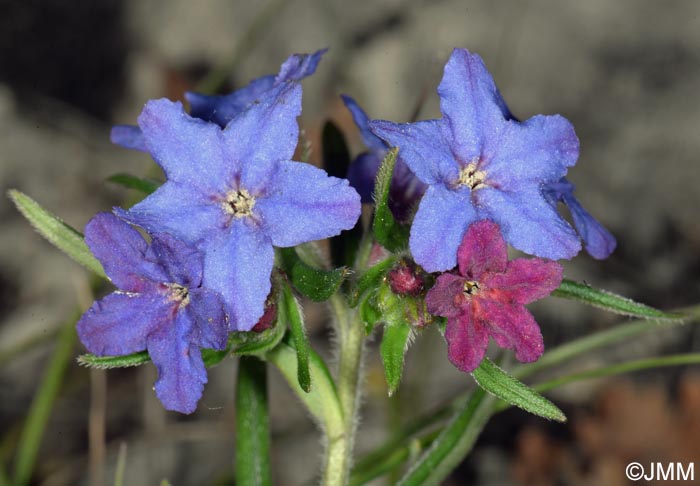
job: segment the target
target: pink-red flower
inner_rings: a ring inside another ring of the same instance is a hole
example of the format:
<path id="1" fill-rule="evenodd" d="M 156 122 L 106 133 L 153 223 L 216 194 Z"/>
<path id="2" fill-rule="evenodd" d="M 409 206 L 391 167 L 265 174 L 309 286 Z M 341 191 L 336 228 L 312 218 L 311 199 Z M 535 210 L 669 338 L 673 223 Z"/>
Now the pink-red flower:
<path id="1" fill-rule="evenodd" d="M 470 372 L 477 368 L 484 357 L 490 336 L 501 347 L 515 350 L 516 358 L 522 362 L 534 362 L 542 355 L 544 348 L 543 340 L 539 327 L 525 305 L 549 295 L 562 281 L 562 268 L 557 262 L 537 258 L 508 260 L 506 243 L 497 224 L 488 220 L 481 220 L 470 225 L 459 247 L 457 256 L 458 264 L 457 270 L 441 274 L 425 299 L 430 313 L 448 318 L 445 337 L 448 343 L 448 358 L 460 370 Z"/>

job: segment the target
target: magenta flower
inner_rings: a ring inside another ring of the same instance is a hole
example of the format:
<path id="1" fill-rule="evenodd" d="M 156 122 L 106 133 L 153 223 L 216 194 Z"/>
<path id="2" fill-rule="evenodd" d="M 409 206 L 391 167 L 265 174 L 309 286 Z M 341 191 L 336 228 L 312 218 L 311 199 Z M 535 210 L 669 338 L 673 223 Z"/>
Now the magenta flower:
<path id="1" fill-rule="evenodd" d="M 426 296 L 428 312 L 448 318 L 445 336 L 448 344 L 448 358 L 460 370 L 470 372 L 477 368 L 484 357 L 490 336 L 502 347 L 515 350 L 516 358 L 522 362 L 534 362 L 540 357 L 544 349 L 543 339 L 537 323 L 524 305 L 547 296 L 558 287 L 562 279 L 562 268 L 557 262 L 537 258 L 508 260 L 506 244 L 496 223 L 488 220 L 481 220 L 470 225 L 458 249 L 458 271 L 443 273 Z"/>

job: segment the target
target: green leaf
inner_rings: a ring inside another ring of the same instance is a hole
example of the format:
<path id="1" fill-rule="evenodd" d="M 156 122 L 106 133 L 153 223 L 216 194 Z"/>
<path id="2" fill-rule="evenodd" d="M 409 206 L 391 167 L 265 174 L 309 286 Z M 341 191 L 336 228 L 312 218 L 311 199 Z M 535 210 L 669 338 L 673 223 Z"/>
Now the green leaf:
<path id="1" fill-rule="evenodd" d="M 289 327 L 296 351 L 297 355 L 297 376 L 300 388 L 308 393 L 311 389 L 311 382 L 308 359 L 309 353 L 309 344 L 305 332 L 303 316 L 300 307 L 293 294 L 291 289 L 287 283 L 283 282 L 281 288 L 281 292 L 279 310 L 279 317 L 282 322 L 286 321 Z"/>
<path id="2" fill-rule="evenodd" d="M 376 297 L 376 293 L 369 293 L 362 298 L 358 307 L 359 309 L 360 318 L 365 328 L 365 334 L 369 336 L 380 319 L 383 317 L 377 307 Z"/>
<path id="3" fill-rule="evenodd" d="M 398 148 L 393 148 L 387 154 L 382 162 L 377 174 L 375 185 L 375 214 L 373 224 L 373 232 L 376 239 L 379 243 L 391 252 L 395 252 L 404 249 L 408 245 L 409 228 L 396 222 L 388 205 L 389 195 L 392 176 L 398 153 Z"/>
<path id="4" fill-rule="evenodd" d="M 139 366 L 151 361 L 150 357 L 147 351 L 143 351 L 122 356 L 97 356 L 93 354 L 84 354 L 77 357 L 76 361 L 81 365 L 89 368 L 100 369 L 107 369 L 131 367 Z M 229 344 L 227 350 L 218 350 L 203 348 L 201 350 L 202 356 L 205 366 L 209 368 L 218 364 L 231 352 L 231 346 L 234 340 L 229 337 Z"/>
<path id="5" fill-rule="evenodd" d="M 282 339 L 285 333 L 286 327 L 283 320 L 280 319 L 278 304 L 277 313 L 277 317 L 271 327 L 261 332 L 234 332 L 230 334 L 229 340 L 232 344 L 233 354 L 238 356 L 247 355 L 261 355 L 276 347 Z"/>
<path id="6" fill-rule="evenodd" d="M 282 268 L 287 274 L 293 286 L 297 290 L 303 295 L 315 301 L 320 302 L 324 301 L 331 297 L 340 287 L 343 281 L 349 273 L 348 269 L 343 267 L 328 271 L 312 267 L 301 260 L 294 248 L 281 248 L 279 252 Z"/>
<path id="7" fill-rule="evenodd" d="M 8 191 L 8 195 L 21 213 L 42 236 L 77 262 L 100 277 L 107 279 L 102 266 L 98 260 L 94 257 L 85 243 L 82 234 L 43 208 L 35 201 L 20 191 L 12 189 Z"/>
<path id="8" fill-rule="evenodd" d="M 111 176 L 106 180 L 124 187 L 136 190 L 148 195 L 154 192 L 162 185 L 162 183 L 153 179 L 147 178 L 142 178 L 126 173 L 119 173 Z"/>
<path id="9" fill-rule="evenodd" d="M 472 372 L 473 377 L 481 388 L 501 399 L 524 410 L 539 416 L 561 422 L 565 422 L 566 418 L 562 411 L 551 402 L 529 387 L 511 376 L 486 357 L 477 369 Z"/>
<path id="10" fill-rule="evenodd" d="M 236 484 L 242 486 L 262 486 L 271 485 L 270 450 L 270 437 L 267 390 L 267 365 L 256 357 L 244 356 L 240 358 L 236 391 L 236 439 L 235 470 Z"/>
<path id="11" fill-rule="evenodd" d="M 397 390 L 400 382 L 404 365 L 404 358 L 409 346 L 412 333 L 412 328 L 399 311 L 384 316 L 385 321 L 384 332 L 380 348 L 380 353 L 388 386 L 389 397 Z"/>
<path id="12" fill-rule="evenodd" d="M 351 293 L 349 305 L 355 307 L 364 293 L 373 288 L 377 288 L 380 284 L 387 273 L 395 264 L 399 258 L 393 255 L 378 263 L 366 270 L 358 280 Z"/>
<path id="13" fill-rule="evenodd" d="M 673 313 L 667 313 L 610 292 L 600 289 L 594 288 L 586 284 L 564 279 L 559 287 L 551 295 L 557 297 L 574 300 L 615 313 L 625 315 L 650 319 L 669 319 L 674 320 L 683 319 L 684 315 Z"/>

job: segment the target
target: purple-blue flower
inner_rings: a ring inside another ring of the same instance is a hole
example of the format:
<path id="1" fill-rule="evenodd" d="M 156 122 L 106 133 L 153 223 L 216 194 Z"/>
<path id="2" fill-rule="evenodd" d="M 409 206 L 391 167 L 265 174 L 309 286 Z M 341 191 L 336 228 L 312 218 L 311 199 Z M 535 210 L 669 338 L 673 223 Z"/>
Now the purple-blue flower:
<path id="1" fill-rule="evenodd" d="M 351 113 L 354 121 L 359 130 L 363 142 L 368 150 L 357 157 L 348 168 L 348 178 L 351 185 L 356 188 L 360 195 L 363 203 L 372 203 L 374 186 L 377 172 L 390 147 L 384 141 L 372 133 L 369 128 L 369 118 L 362 108 L 350 96 L 342 95 L 343 102 Z M 410 217 L 416 204 L 425 191 L 427 186 L 414 176 L 399 155 L 394 170 L 389 197 L 389 206 L 393 214 L 399 221 L 406 222 Z"/>
<path id="2" fill-rule="evenodd" d="M 206 95 L 188 91 L 184 96 L 190 105 L 190 112 L 191 116 L 216 123 L 223 128 L 236 116 L 274 87 L 286 82 L 298 82 L 314 73 L 323 55 L 328 49 L 322 49 L 310 54 L 293 54 L 282 64 L 278 75 L 267 75 L 253 80 L 247 85 L 227 95 Z M 139 127 L 128 125 L 117 125 L 112 128 L 111 135 L 112 142 L 125 148 L 148 152 L 143 136 Z"/>
<path id="3" fill-rule="evenodd" d="M 297 83 L 284 83 L 272 89 L 230 122 L 225 129 L 185 114 L 181 103 L 162 99 L 148 102 L 138 120 L 148 150 L 166 174 L 167 182 L 151 195 L 127 211 L 114 209 L 121 217 L 152 232 L 166 232 L 200 248 L 205 254 L 204 285 L 223 294 L 228 307 L 231 330 L 249 331 L 263 314 L 265 300 L 270 290 L 270 277 L 274 261 L 273 246 L 288 247 L 333 236 L 353 227 L 361 212 L 360 197 L 346 180 L 330 177 L 322 170 L 311 165 L 291 160 L 298 140 L 297 117 L 301 110 L 301 86 Z"/>
<path id="4" fill-rule="evenodd" d="M 110 213 L 99 213 L 87 224 L 84 241 L 102 264 L 107 275 L 119 290 L 94 303 L 76 324 L 79 338 L 89 351 L 99 356 L 118 356 L 146 350 L 159 371 L 155 387 L 156 394 L 166 409 L 191 414 L 200 399 L 207 376 L 200 348 L 226 349 L 228 329 L 224 300 L 220 294 L 202 286 L 203 256 L 198 250 L 166 234 L 153 234 L 150 246 L 137 231 Z"/>
<path id="5" fill-rule="evenodd" d="M 573 194 L 575 186 L 565 178 L 554 183 L 547 185 L 544 189 L 544 194 L 555 208 L 560 200 L 568 207 L 574 226 L 584 243 L 586 251 L 593 257 L 597 259 L 605 259 L 613 252 L 616 247 L 616 240 L 612 234 L 606 229 L 589 213 L 582 207 L 579 201 L 575 198 Z"/>
<path id="6" fill-rule="evenodd" d="M 404 124 L 382 121 L 371 121 L 370 129 L 392 146 L 399 147 L 402 158 L 417 177 L 429 186 L 422 199 L 411 229 L 410 248 L 416 261 L 430 272 L 452 269 L 457 264 L 457 250 L 469 225 L 477 220 L 490 219 L 499 225 L 506 240 L 514 247 L 530 254 L 551 259 L 571 258 L 581 250 L 580 241 L 574 230 L 557 212 L 543 193 L 543 187 L 561 179 L 576 162 L 579 152 L 579 143 L 571 123 L 559 115 L 549 116 L 537 115 L 523 122 L 514 120 L 480 57 L 464 49 L 455 49 L 446 65 L 438 91 L 443 118 Z"/>

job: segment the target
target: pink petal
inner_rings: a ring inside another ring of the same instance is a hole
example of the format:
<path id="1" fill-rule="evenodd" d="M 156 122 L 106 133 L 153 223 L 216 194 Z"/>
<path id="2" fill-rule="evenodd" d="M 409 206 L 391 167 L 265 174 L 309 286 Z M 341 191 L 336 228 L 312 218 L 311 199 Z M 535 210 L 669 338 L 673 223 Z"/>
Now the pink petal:
<path id="1" fill-rule="evenodd" d="M 483 279 L 484 286 L 490 289 L 493 293 L 493 297 L 504 302 L 512 302 L 520 304 L 527 304 L 550 295 L 561 283 L 563 270 L 562 266 L 556 262 L 539 258 L 527 259 L 522 258 L 509 261 L 505 273 L 500 273 L 485 275 Z"/>
<path id="2" fill-rule="evenodd" d="M 531 314 L 523 305 L 506 303 L 492 300 L 476 298 L 474 304 L 476 311 L 476 320 L 489 330 L 488 332 L 498 345 L 507 349 L 514 349 L 516 357 L 520 362 L 532 362 L 537 360 L 542 354 L 544 350 L 543 338 L 538 325 Z"/>
<path id="3" fill-rule="evenodd" d="M 462 306 L 458 305 L 463 298 L 463 291 L 465 278 L 449 273 L 444 273 L 438 277 L 435 284 L 426 295 L 426 303 L 428 311 L 432 314 L 450 318 L 459 315 L 462 311 Z"/>
<path id="4" fill-rule="evenodd" d="M 497 224 L 489 220 L 480 220 L 470 225 L 459 247 L 457 256 L 460 274 L 468 278 L 479 279 L 484 272 L 504 272 L 507 264 L 507 248 Z"/>
<path id="5" fill-rule="evenodd" d="M 470 309 L 448 320 L 445 336 L 448 344 L 448 357 L 455 367 L 464 372 L 470 372 L 477 368 L 485 355 L 488 343 L 488 335 L 487 328 L 477 321 L 472 318 Z"/>

